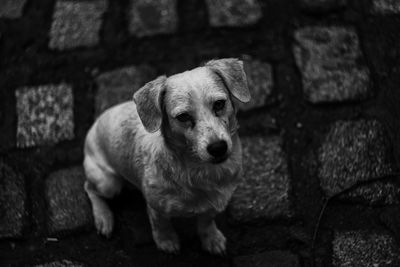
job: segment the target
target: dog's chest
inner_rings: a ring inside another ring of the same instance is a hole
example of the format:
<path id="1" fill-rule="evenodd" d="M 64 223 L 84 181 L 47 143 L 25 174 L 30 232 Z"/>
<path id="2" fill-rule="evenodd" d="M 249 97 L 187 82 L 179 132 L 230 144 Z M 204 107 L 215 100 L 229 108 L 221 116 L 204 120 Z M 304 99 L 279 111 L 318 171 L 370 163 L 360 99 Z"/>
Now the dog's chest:
<path id="1" fill-rule="evenodd" d="M 204 213 L 218 213 L 223 211 L 227 205 L 236 187 L 235 179 L 232 178 L 229 183 L 214 183 L 213 180 L 200 174 L 195 174 L 191 173 L 184 177 L 178 177 L 189 182 L 191 178 L 190 185 L 181 186 L 178 182 L 158 183 L 151 185 L 149 188 L 148 200 L 153 207 L 162 212 L 171 216 L 191 216 Z"/>
<path id="2" fill-rule="evenodd" d="M 224 210 L 233 192 L 233 188 L 232 187 L 221 188 L 217 190 L 190 189 L 176 188 L 166 188 L 160 191 L 159 192 L 157 207 L 162 212 L 171 216 L 191 216 L 204 213 L 218 213 Z"/>

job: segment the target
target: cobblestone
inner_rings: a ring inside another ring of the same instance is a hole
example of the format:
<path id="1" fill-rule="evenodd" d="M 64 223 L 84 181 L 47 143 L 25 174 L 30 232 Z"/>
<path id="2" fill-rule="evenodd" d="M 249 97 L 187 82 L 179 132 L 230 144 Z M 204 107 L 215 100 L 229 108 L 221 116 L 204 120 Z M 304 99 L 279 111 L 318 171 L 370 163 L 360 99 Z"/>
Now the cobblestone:
<path id="1" fill-rule="evenodd" d="M 207 5 L 209 14 L 209 21 L 210 25 L 215 27 L 224 26 L 245 26 L 253 24 L 257 22 L 262 16 L 262 12 L 261 7 L 257 0 L 206 0 Z"/>
<path id="2" fill-rule="evenodd" d="M 18 119 L 17 128 L 17 147 L 30 147 L 40 145 L 53 144 L 63 140 L 69 140 L 74 138 L 73 103 L 73 99 L 72 88 L 66 84 L 61 84 L 57 85 L 46 85 L 35 87 L 26 87 L 17 89 L 16 93 L 17 103 L 17 115 Z"/>
<path id="3" fill-rule="evenodd" d="M 106 109 L 114 105 L 122 102 L 131 100 L 135 92 L 145 84 L 155 78 L 155 70 L 148 66 L 143 65 L 141 66 L 133 66 L 121 68 L 100 74 L 96 79 L 96 81 L 98 88 L 96 96 L 95 112 L 97 116 Z"/>
<path id="4" fill-rule="evenodd" d="M 253 60 L 250 58 L 246 58 L 244 61 L 244 68 L 246 73 L 249 89 L 251 93 L 252 98 L 249 103 L 241 104 L 240 109 L 243 110 L 247 110 L 255 108 L 264 106 L 266 99 L 270 95 L 272 91 L 273 83 L 272 68 L 270 64 L 262 62 L 258 60 Z"/>
<path id="5" fill-rule="evenodd" d="M 4 18 L 15 19 L 21 17 L 23 14 L 23 9 L 26 3 L 26 0 L 0 0 L 0 18 Z"/>
<path id="6" fill-rule="evenodd" d="M 234 267 L 260 267 L 264 266 L 273 267 L 298 267 L 300 266 L 298 257 L 290 252 L 288 251 L 281 251 L 278 250 L 274 251 L 269 251 L 262 253 L 251 255 L 247 255 L 234 258 Z"/>
<path id="7" fill-rule="evenodd" d="M 108 4 L 107 0 L 84 1 L 58 0 L 55 5 L 52 24 L 51 24 L 49 47 L 52 49 L 65 50 L 83 46 L 86 47 L 91 47 L 97 45 L 100 39 L 99 34 L 102 23 L 102 16 L 106 9 Z"/>
<path id="8" fill-rule="evenodd" d="M 319 158 L 320 166 L 318 172 L 321 186 L 327 195 L 331 196 L 341 192 L 356 184 L 357 182 L 380 178 L 391 174 L 393 167 L 388 157 L 388 147 L 382 126 L 379 122 L 372 120 L 362 120 L 358 121 L 339 121 L 333 124 L 322 145 L 319 151 Z"/>
<path id="9" fill-rule="evenodd" d="M 85 175 L 82 167 L 72 167 L 74 168 L 64 169 L 50 174 L 46 181 L 46 197 L 49 209 L 48 220 L 48 229 L 51 234 L 56 234 L 79 229 L 84 228 L 92 224 L 91 207 L 83 186 Z"/>
<path id="10" fill-rule="evenodd" d="M 23 229 L 27 219 L 26 208 L 26 195 L 24 178 L 8 166 L 0 159 L 0 233 L 0 238 L 10 238 L 21 237 Z"/>
<path id="11" fill-rule="evenodd" d="M 282 143 L 281 138 L 276 136 L 267 138 L 261 137 L 252 137 L 242 138 L 243 148 L 243 164 L 244 168 L 242 181 L 235 192 L 228 207 L 228 211 L 232 219 L 236 221 L 249 221 L 259 219 L 266 219 L 287 218 L 292 216 L 289 199 L 290 184 L 286 156 L 281 147 Z"/>
<path id="12" fill-rule="evenodd" d="M 362 57 L 356 32 L 352 29 L 336 27 L 306 27 L 296 31 L 295 36 L 294 55 L 298 66 L 302 74 L 303 91 L 306 99 L 313 103 L 336 102 L 355 100 L 362 100 L 369 96 L 369 85 L 370 81 L 368 68 L 358 63 Z"/>
<path id="13" fill-rule="evenodd" d="M 178 25 L 177 2 L 176 0 L 130 0 L 129 27 L 129 32 L 134 35 L 141 37 L 144 36 L 148 36 L 158 34 L 164 34 L 176 32 Z"/>
<path id="14" fill-rule="evenodd" d="M 348 232 L 336 232 L 333 242 L 333 266 L 338 267 L 348 267 L 369 266 L 373 267 L 378 266 L 400 266 L 400 250 L 395 241 L 390 235 L 358 231 L 350 231 Z"/>
<path id="15" fill-rule="evenodd" d="M 390 182 L 377 181 L 370 184 L 362 185 L 358 186 L 354 189 L 345 194 L 340 196 L 340 200 L 350 201 L 354 203 L 359 203 L 361 204 L 377 206 L 382 205 L 391 205 L 400 204 L 400 188 L 396 183 Z"/>
<path id="16" fill-rule="evenodd" d="M 373 7 L 372 9 L 374 13 L 385 14 L 395 13 L 396 14 L 400 13 L 400 2 L 397 0 L 373 0 Z"/>

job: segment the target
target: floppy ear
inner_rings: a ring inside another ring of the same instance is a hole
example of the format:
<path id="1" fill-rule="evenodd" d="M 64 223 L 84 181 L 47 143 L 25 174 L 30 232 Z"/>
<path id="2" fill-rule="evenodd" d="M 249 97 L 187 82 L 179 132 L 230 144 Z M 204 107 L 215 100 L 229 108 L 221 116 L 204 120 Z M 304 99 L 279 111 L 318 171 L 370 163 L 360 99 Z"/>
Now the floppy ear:
<path id="1" fill-rule="evenodd" d="M 161 76 L 156 79 L 146 84 L 133 95 L 133 99 L 136 104 L 137 111 L 142 122 L 146 130 L 151 133 L 156 131 L 160 128 L 162 119 L 162 114 L 161 105 L 162 97 L 165 87 L 166 76 Z"/>
<path id="2" fill-rule="evenodd" d="M 225 58 L 227 59 L 212 60 L 206 63 L 205 67 L 208 67 L 216 73 L 222 80 L 232 95 L 240 101 L 244 103 L 249 102 L 251 98 L 251 96 L 248 88 L 246 74 L 245 74 L 242 61 L 235 58 Z"/>

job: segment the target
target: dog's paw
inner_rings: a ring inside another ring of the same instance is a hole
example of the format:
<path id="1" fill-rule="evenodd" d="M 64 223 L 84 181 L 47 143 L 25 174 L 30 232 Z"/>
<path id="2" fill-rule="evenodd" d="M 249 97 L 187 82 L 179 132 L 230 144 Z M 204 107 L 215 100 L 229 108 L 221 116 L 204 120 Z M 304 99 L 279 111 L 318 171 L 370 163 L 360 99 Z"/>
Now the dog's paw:
<path id="1" fill-rule="evenodd" d="M 98 233 L 102 234 L 108 238 L 110 237 L 113 229 L 114 223 L 114 219 L 111 210 L 107 209 L 103 209 L 101 210 L 95 210 L 93 214 L 94 216 L 95 227 L 96 227 Z"/>
<path id="2" fill-rule="evenodd" d="M 170 234 L 172 235 L 168 235 L 168 237 L 165 236 L 161 238 L 162 237 L 154 237 L 154 240 L 158 248 L 159 249 L 165 252 L 170 253 L 178 253 L 180 250 L 180 245 L 178 236 L 175 234 Z"/>
<path id="3" fill-rule="evenodd" d="M 226 239 L 222 232 L 217 229 L 211 233 L 204 234 L 200 236 L 203 249 L 211 253 L 212 254 L 221 255 L 225 255 L 226 247 Z"/>

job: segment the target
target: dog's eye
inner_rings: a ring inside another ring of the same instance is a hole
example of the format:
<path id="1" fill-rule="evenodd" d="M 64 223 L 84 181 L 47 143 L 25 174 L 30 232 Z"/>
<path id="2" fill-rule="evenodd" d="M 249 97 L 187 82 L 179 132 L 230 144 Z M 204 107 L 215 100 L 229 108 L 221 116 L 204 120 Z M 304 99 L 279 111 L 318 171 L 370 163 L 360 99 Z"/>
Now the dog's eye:
<path id="1" fill-rule="evenodd" d="M 192 117 L 187 113 L 184 113 L 180 114 L 177 116 L 176 117 L 177 120 L 181 122 L 187 122 L 192 120 Z"/>
<path id="2" fill-rule="evenodd" d="M 222 110 L 225 106 L 225 100 L 219 100 L 215 102 L 214 103 L 213 107 L 214 111 L 216 111 L 217 112 Z"/>

